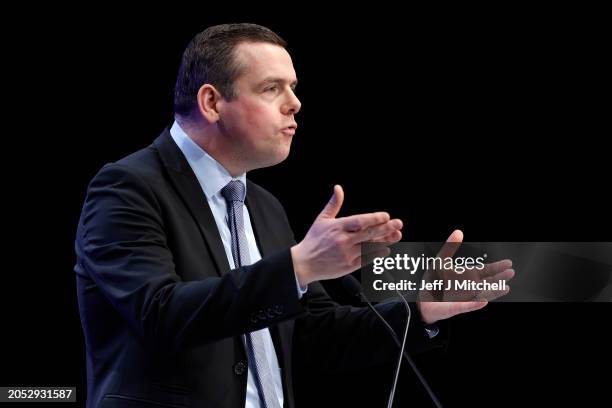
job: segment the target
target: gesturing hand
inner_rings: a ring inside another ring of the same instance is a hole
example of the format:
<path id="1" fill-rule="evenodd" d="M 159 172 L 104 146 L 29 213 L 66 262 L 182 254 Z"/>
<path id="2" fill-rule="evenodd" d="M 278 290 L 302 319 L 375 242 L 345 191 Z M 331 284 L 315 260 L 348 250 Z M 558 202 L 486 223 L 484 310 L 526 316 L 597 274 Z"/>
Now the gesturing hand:
<path id="1" fill-rule="evenodd" d="M 422 290 L 418 293 L 420 300 L 417 304 L 420 311 L 422 320 L 426 323 L 430 323 L 451 317 L 455 315 L 480 309 L 487 305 L 488 301 L 501 297 L 508 293 L 510 287 L 506 285 L 506 290 L 485 290 L 481 291 L 469 290 L 443 290 L 435 293 L 430 291 Z M 446 288 L 449 281 L 460 280 L 469 280 L 479 283 L 485 281 L 493 281 L 498 282 L 502 280 L 507 282 L 513 278 L 515 274 L 510 260 L 503 260 L 486 264 L 483 269 L 471 268 L 467 269 L 461 275 L 452 269 L 433 270 L 434 278 L 443 280 L 442 288 Z M 456 230 L 450 235 L 445 244 L 437 256 L 443 259 L 453 256 L 463 240 L 463 234 L 460 230 Z M 441 301 L 430 301 L 435 298 Z"/>
<path id="2" fill-rule="evenodd" d="M 323 210 L 315 220 L 305 237 L 300 243 L 291 248 L 294 269 L 299 283 L 302 287 L 313 281 L 337 278 L 357 270 L 361 265 L 361 249 L 360 244 L 364 242 L 377 242 L 389 245 L 399 241 L 401 237 L 402 222 L 398 219 L 390 219 L 389 213 L 381 212 L 354 215 L 340 218 L 336 218 L 344 199 L 344 194 L 341 186 L 335 185 L 332 197 Z M 384 246 L 377 250 L 384 256 L 389 249 Z"/>

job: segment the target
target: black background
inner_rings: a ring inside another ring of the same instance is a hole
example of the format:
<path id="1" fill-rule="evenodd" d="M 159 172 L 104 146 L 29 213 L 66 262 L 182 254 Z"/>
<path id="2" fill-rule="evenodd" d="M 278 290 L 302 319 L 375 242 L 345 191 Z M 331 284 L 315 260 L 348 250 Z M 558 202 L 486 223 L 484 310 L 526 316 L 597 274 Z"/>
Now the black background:
<path id="1" fill-rule="evenodd" d="M 172 91 L 181 53 L 192 36 L 213 23 L 249 21 L 269 26 L 288 41 L 299 79 L 298 96 L 303 104 L 290 158 L 276 167 L 255 171 L 248 175 L 275 194 L 285 206 L 298 239 L 303 236 L 338 182 L 347 194 L 342 215 L 383 209 L 404 220 L 404 240 L 441 241 L 455 228 L 463 229 L 466 241 L 610 241 L 609 158 L 609 47 L 599 10 L 549 9 L 450 9 L 441 7 L 426 10 L 354 10 L 356 17 L 322 11 L 310 18 L 295 10 L 275 17 L 265 11 L 224 13 L 208 9 L 144 10 L 36 10 L 36 16 L 21 14 L 24 24 L 6 35 L 5 85 L 12 90 L 5 125 L 3 172 L 8 194 L 5 198 L 5 276 L 2 293 L 3 344 L 0 367 L 0 385 L 75 385 L 82 405 L 86 387 L 83 339 L 75 294 L 73 240 L 86 185 L 101 166 L 147 145 L 172 121 Z M 610 332 L 610 304 L 513 304 L 491 304 L 484 310 L 452 319 L 451 343 L 447 351 L 417 360 L 446 407 L 550 404 L 609 405 Z M 381 406 L 385 404 L 392 369 L 391 364 L 340 377 L 308 372 L 311 383 L 298 389 L 305 406 L 334 405 Z M 396 405 L 428 406 L 423 391 L 405 365 Z M 347 300 L 333 283 L 328 288 L 341 300 Z"/>

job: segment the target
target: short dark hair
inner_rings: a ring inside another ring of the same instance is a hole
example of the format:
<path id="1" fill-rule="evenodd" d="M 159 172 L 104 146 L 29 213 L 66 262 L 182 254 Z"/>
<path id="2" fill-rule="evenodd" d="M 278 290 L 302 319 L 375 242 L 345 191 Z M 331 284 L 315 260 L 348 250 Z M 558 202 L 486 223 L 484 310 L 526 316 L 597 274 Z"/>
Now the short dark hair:
<path id="1" fill-rule="evenodd" d="M 189 117 L 197 105 L 196 97 L 200 87 L 207 83 L 215 86 L 225 100 L 232 100 L 235 96 L 234 82 L 241 73 L 243 68 L 237 62 L 234 56 L 234 49 L 242 42 L 262 42 L 276 44 L 286 49 L 287 45 L 284 40 L 270 29 L 256 24 L 241 23 L 211 26 L 195 36 L 188 45 L 183 54 L 181 64 L 178 72 L 174 96 L 174 112 L 180 116 Z"/>

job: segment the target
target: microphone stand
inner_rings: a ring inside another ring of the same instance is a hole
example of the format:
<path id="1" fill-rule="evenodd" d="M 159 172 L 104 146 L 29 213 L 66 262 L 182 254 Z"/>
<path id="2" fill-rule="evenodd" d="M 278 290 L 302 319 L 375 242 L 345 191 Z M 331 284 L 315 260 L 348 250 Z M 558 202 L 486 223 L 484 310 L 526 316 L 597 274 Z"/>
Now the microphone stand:
<path id="1" fill-rule="evenodd" d="M 436 408 L 442 408 L 442 405 L 436 396 L 410 356 L 405 350 L 405 346 L 411 315 L 411 311 L 408 303 L 404 296 L 398 291 L 396 291 L 407 310 L 408 317 L 403 339 L 401 344 L 394 330 L 384 318 L 372 304 L 362 291 L 360 283 L 351 275 L 346 275 L 343 281 L 344 286 L 347 291 L 353 295 L 358 297 L 367 303 L 368 306 L 381 321 L 395 342 L 401 349 L 400 359 L 397 366 L 393 385 L 388 404 L 388 408 L 391 408 L 397 383 L 402 357 L 406 359 L 433 402 Z"/>

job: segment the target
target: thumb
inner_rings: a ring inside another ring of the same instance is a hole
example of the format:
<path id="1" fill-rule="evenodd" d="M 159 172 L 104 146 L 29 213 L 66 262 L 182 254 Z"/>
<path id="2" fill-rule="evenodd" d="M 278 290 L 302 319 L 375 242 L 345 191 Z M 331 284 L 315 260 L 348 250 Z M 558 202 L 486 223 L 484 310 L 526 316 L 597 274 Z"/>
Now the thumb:
<path id="1" fill-rule="evenodd" d="M 457 251 L 463 240 L 463 232 L 460 230 L 454 230 L 448 238 L 438 254 L 438 257 L 442 258 L 453 257 L 456 251 Z"/>
<path id="2" fill-rule="evenodd" d="M 463 241 L 463 237 L 464 237 L 463 233 L 461 230 L 457 229 L 458 230 L 454 230 L 449 237 L 448 236 L 447 242 L 457 243 L 461 243 Z"/>
<path id="3" fill-rule="evenodd" d="M 339 185 L 335 185 L 333 195 L 320 214 L 319 217 L 328 218 L 335 218 L 339 212 L 344 200 L 344 195 L 342 187 Z"/>

